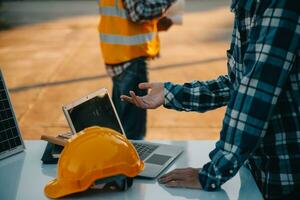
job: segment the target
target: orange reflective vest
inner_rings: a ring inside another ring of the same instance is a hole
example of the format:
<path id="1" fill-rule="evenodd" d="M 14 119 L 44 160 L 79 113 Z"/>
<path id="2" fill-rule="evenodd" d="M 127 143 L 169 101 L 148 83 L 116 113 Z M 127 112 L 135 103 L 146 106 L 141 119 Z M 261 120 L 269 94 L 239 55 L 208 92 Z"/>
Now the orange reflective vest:
<path id="1" fill-rule="evenodd" d="M 100 38 L 100 44 L 102 52 L 103 57 L 106 64 L 116 64 L 124 62 L 140 57 L 145 57 L 152 58 L 156 56 L 159 52 L 160 46 L 157 28 L 157 24 L 158 20 L 153 20 L 141 23 L 135 23 L 131 22 L 123 6 L 122 0 L 99 0 L 99 10 L 101 18 L 98 29 Z"/>

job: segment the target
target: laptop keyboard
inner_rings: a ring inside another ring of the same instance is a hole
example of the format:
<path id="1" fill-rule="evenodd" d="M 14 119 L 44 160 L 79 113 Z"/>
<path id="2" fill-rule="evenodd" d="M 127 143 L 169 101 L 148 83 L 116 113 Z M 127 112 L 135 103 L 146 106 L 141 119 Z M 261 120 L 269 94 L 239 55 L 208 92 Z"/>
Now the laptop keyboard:
<path id="1" fill-rule="evenodd" d="M 141 160 L 143 160 L 149 156 L 153 151 L 159 147 L 158 145 L 149 144 L 139 143 L 133 143 L 134 146 L 138 153 Z"/>

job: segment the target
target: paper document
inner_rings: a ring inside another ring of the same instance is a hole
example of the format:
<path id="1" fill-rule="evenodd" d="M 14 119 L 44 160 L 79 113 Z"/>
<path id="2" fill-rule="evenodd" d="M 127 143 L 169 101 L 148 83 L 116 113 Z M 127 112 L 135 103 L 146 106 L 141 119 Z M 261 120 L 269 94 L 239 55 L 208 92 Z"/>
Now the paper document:
<path id="1" fill-rule="evenodd" d="M 185 5 L 185 0 L 178 0 L 174 2 L 167 11 L 166 14 L 166 16 L 172 20 L 174 25 L 182 25 L 183 21 L 183 17 Z"/>

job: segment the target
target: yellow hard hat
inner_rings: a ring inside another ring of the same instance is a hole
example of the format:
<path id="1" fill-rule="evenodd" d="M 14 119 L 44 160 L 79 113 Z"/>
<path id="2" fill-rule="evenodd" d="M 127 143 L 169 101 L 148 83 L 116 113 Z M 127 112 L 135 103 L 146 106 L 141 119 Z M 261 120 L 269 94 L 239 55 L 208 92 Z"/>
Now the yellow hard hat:
<path id="1" fill-rule="evenodd" d="M 52 198 L 59 198 L 71 194 L 87 190 L 90 187 L 97 181 L 120 175 L 128 177 L 136 177 L 144 168 L 144 163 L 139 157 L 133 145 L 121 134 L 111 129 L 94 126 L 89 128 L 85 129 L 72 138 L 62 151 L 61 156 L 58 162 L 58 173 L 57 178 L 49 182 L 45 187 L 44 191 L 47 197 Z"/>

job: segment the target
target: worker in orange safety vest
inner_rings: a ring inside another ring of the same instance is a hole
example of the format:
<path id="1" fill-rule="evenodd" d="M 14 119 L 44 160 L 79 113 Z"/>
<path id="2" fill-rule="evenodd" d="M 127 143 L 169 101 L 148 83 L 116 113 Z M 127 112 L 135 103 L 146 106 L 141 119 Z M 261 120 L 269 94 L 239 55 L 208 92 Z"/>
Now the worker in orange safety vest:
<path id="1" fill-rule="evenodd" d="M 126 102 L 121 102 L 120 95 L 128 95 L 129 91 L 133 91 L 140 96 L 144 96 L 148 90 L 141 90 L 137 85 L 142 82 L 148 82 L 147 67 L 147 61 L 158 56 L 160 48 L 160 44 L 158 32 L 168 30 L 172 25 L 172 21 L 164 15 L 166 11 L 175 0 L 99 0 L 99 5 L 100 19 L 99 28 L 100 46 L 108 75 L 112 78 L 113 84 L 112 98 L 128 139 L 143 139 L 146 133 L 146 110 L 137 107 Z"/>

